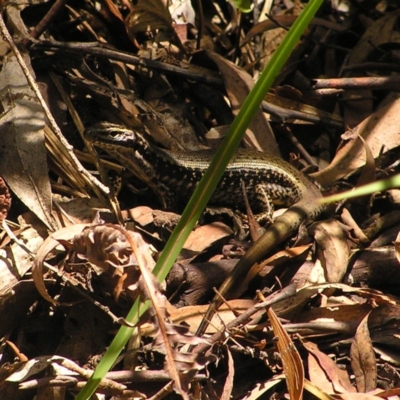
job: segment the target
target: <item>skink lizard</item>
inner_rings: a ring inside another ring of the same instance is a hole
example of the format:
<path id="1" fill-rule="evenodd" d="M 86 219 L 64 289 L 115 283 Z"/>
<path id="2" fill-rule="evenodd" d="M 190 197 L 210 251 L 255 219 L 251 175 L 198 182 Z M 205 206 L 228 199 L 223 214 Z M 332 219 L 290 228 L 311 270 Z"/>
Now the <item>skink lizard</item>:
<path id="1" fill-rule="evenodd" d="M 322 196 L 318 187 L 302 173 L 283 160 L 263 153 L 249 150 L 239 149 L 232 159 L 211 199 L 210 204 L 240 208 L 244 204 L 241 181 L 244 181 L 250 205 L 257 212 L 265 211 L 272 204 L 291 207 L 275 220 L 274 224 L 268 227 L 265 232 L 248 250 L 219 289 L 219 294 L 228 299 L 233 296 L 232 289 L 235 283 L 243 279 L 251 267 L 267 253 L 295 232 L 304 220 L 313 220 L 325 209 L 317 200 Z M 151 187 L 165 209 L 176 210 L 188 200 L 209 164 L 213 154 L 209 151 L 191 152 L 187 153 L 164 150 L 150 142 L 139 133 L 120 126 L 107 123 L 99 123 L 85 132 L 86 139 L 96 146 L 105 150 L 140 179 Z M 210 305 L 196 334 L 203 334 L 214 313 L 222 302 L 220 296 L 216 295 Z"/>

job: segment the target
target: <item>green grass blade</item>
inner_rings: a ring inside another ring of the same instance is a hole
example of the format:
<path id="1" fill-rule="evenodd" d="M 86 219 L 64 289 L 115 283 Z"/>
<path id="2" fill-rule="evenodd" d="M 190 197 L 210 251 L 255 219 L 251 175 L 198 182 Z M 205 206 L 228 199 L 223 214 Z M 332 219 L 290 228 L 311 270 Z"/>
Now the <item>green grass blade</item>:
<path id="1" fill-rule="evenodd" d="M 297 19 L 271 59 L 242 106 L 228 133 L 219 147 L 208 169 L 205 173 L 183 213 L 181 218 L 164 249 L 157 263 L 154 272 L 159 281 L 163 281 L 181 250 L 185 241 L 195 225 L 219 181 L 229 161 L 239 145 L 244 133 L 252 118 L 259 108 L 261 102 L 276 78 L 297 42 L 324 0 L 311 0 Z M 75 400 L 87 400 L 95 391 L 100 381 L 113 364 L 128 340 L 133 328 L 122 326 L 89 381 L 77 396 Z M 126 319 L 128 322 L 135 323 L 148 307 L 148 303 L 140 306 L 137 299 Z"/>
<path id="2" fill-rule="evenodd" d="M 341 193 L 325 197 L 320 200 L 321 203 L 330 203 L 352 198 L 368 195 L 387 190 L 400 187 L 400 173 L 389 178 L 361 186 L 351 190 Z"/>
<path id="3" fill-rule="evenodd" d="M 193 229 L 223 174 L 232 156 L 238 147 L 246 129 L 254 115 L 259 109 L 261 103 L 289 56 L 295 45 L 324 0 L 315 0 L 310 2 L 295 22 L 273 56 L 244 102 L 239 112 L 222 143 L 217 150 L 212 161 L 187 205 L 178 224 L 174 230 L 161 255 L 153 272 L 161 282 L 168 274 L 170 269 L 180 252 L 188 236 Z"/>

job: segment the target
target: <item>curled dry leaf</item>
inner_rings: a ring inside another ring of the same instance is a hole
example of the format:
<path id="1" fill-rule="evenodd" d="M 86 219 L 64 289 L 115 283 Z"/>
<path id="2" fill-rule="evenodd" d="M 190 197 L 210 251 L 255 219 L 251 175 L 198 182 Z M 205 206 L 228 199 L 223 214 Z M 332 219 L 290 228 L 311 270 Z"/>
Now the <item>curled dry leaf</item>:
<path id="1" fill-rule="evenodd" d="M 48 293 L 43 280 L 43 264 L 47 256 L 58 246 L 62 243 L 66 248 L 66 244 L 73 239 L 74 236 L 82 231 L 86 225 L 84 224 L 79 224 L 63 228 L 52 234 L 47 238 L 39 249 L 36 255 L 32 269 L 32 274 L 33 280 L 37 289 L 44 299 L 56 305 L 59 303 L 51 297 Z"/>
<path id="2" fill-rule="evenodd" d="M 117 284 L 115 284 L 114 293 L 116 297 L 124 290 L 129 288 L 129 292 L 132 297 L 136 296 L 137 285 L 140 275 L 137 265 L 137 261 L 127 240 L 126 236 L 119 231 L 115 225 L 91 225 L 80 224 L 62 229 L 49 236 L 39 250 L 35 259 L 32 272 L 34 281 L 37 288 L 41 295 L 47 300 L 54 304 L 58 303 L 47 293 L 43 280 L 43 263 L 45 259 L 58 245 L 62 245 L 71 252 L 70 257 L 72 253 L 76 254 L 80 259 L 89 262 L 94 271 L 99 275 L 103 273 L 108 273 L 112 277 L 118 276 Z M 149 247 L 143 240 L 139 234 L 133 232 L 129 232 L 135 242 L 138 249 L 144 254 L 149 254 Z M 154 262 L 151 257 L 145 257 L 145 263 L 147 268 L 151 270 L 154 266 Z"/>
<path id="3" fill-rule="evenodd" d="M 87 227 L 78 235 L 73 239 L 73 249 L 80 257 L 88 261 L 95 272 L 99 275 L 103 273 L 109 274 L 111 278 L 118 277 L 114 287 L 114 297 L 117 299 L 122 292 L 131 285 L 136 285 L 140 277 L 140 273 L 137 267 L 138 263 L 129 243 L 126 236 L 112 225 L 97 225 Z M 134 292 L 136 288 L 131 287 Z M 130 232 L 128 234 L 135 235 Z"/>
<path id="4" fill-rule="evenodd" d="M 26 380 L 33 375 L 37 374 L 47 368 L 48 366 L 58 362 L 65 358 L 60 356 L 39 356 L 32 359 L 25 363 L 21 364 L 20 368 L 10 375 L 7 379 L 8 382 L 22 382 Z"/>
<path id="5" fill-rule="evenodd" d="M 120 269 L 128 265 L 138 265 L 132 254 L 132 251 L 126 237 L 112 225 L 87 226 L 80 234 L 76 235 L 73 241 L 73 247 L 76 252 L 87 259 L 99 273 L 108 271 L 110 267 Z"/>
<path id="6" fill-rule="evenodd" d="M 172 19 L 168 9 L 164 3 L 160 0 L 139 0 L 133 7 L 131 12 L 126 19 L 126 28 L 130 38 L 135 39 L 138 34 L 148 34 L 152 31 L 161 30 L 172 35 L 173 28 L 172 27 Z"/>

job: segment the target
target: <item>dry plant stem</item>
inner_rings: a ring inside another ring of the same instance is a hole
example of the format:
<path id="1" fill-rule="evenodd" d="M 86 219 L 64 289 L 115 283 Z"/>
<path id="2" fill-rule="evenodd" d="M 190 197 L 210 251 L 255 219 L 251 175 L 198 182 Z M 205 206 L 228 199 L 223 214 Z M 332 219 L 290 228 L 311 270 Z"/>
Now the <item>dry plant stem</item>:
<path id="1" fill-rule="evenodd" d="M 77 197 L 82 197 L 89 198 L 88 185 L 89 183 L 83 175 L 77 173 L 74 165 L 70 159 L 69 155 L 64 146 L 60 145 L 59 140 L 49 126 L 44 126 L 45 139 L 45 143 L 49 161 L 49 169 L 53 171 L 57 176 L 61 178 L 62 183 L 57 183 L 61 186 L 67 182 L 69 183 L 71 190 L 81 193 Z M 54 182 L 52 182 L 52 187 L 54 187 Z M 58 179 L 57 182 L 61 182 Z"/>
<path id="2" fill-rule="evenodd" d="M 136 371 L 126 370 L 120 370 L 118 371 L 111 371 L 106 374 L 106 378 L 122 383 L 125 382 L 135 383 L 140 382 L 167 382 L 172 380 L 168 372 L 164 370 L 140 370 Z M 196 375 L 196 379 L 206 379 L 205 375 Z"/>
<path id="3" fill-rule="evenodd" d="M 211 345 L 221 340 L 222 339 L 226 339 L 227 332 L 232 329 L 237 327 L 240 325 L 245 325 L 250 319 L 252 315 L 260 311 L 260 310 L 264 310 L 271 306 L 277 302 L 291 298 L 294 295 L 291 293 L 285 293 L 279 296 L 275 296 L 274 293 L 261 303 L 255 305 L 242 313 L 236 318 L 230 322 L 225 326 L 225 330 L 214 333 L 211 337 L 207 339 Z M 200 354 L 205 352 L 210 348 L 210 344 L 199 344 L 194 350 L 195 353 Z"/>
<path id="4" fill-rule="evenodd" d="M 116 173 L 121 173 L 124 171 L 124 167 L 119 164 L 112 162 L 112 161 L 100 159 L 102 165 L 109 170 L 112 170 L 118 172 Z M 92 156 L 85 152 L 75 149 L 74 152 L 78 157 L 81 161 L 94 164 L 94 160 L 93 160 Z"/>
<path id="5" fill-rule="evenodd" d="M 53 203 L 54 205 L 59 211 L 67 221 L 69 221 L 71 224 L 72 225 L 75 223 L 70 215 L 63 209 L 59 203 L 59 202 L 54 199 L 53 198 Z"/>
<path id="6" fill-rule="evenodd" d="M 51 21 L 55 18 L 65 5 L 66 4 L 68 0 L 56 0 L 56 1 L 45 16 L 43 18 L 37 25 L 30 33 L 33 38 L 38 39 L 45 30 Z"/>
<path id="7" fill-rule="evenodd" d="M 241 314 L 236 318 L 227 324 L 224 331 L 219 331 L 212 335 L 208 340 L 211 344 L 211 345 L 223 339 L 226 340 L 226 332 L 238 326 L 246 324 L 253 314 L 257 313 L 260 309 L 269 306 L 275 302 L 273 301 L 268 301 L 258 304 L 250 308 L 246 311 Z M 210 348 L 210 344 L 199 344 L 194 350 L 195 353 L 200 354 L 206 352 Z"/>
<path id="8" fill-rule="evenodd" d="M 53 41 L 42 41 L 34 46 L 51 49 L 65 49 L 72 52 L 86 53 L 108 58 L 113 60 L 125 62 L 129 64 L 142 66 L 163 72 L 170 73 L 192 81 L 206 83 L 218 88 L 224 88 L 221 78 L 211 76 L 211 71 L 207 71 L 203 74 L 189 71 L 187 69 L 171 65 L 155 60 L 150 60 L 138 57 L 131 54 L 115 50 L 100 47 L 97 42 L 89 43 L 68 43 Z M 343 128 L 343 123 L 332 118 L 327 118 L 309 114 L 300 111 L 283 108 L 274 104 L 263 101 L 262 106 L 263 110 L 276 116 L 281 120 L 292 119 L 297 119 L 315 123 L 322 123 L 327 124 L 335 128 Z"/>
<path id="9" fill-rule="evenodd" d="M 8 225 L 6 220 L 3 220 L 2 224 L 1 225 L 4 230 L 8 235 L 10 239 L 19 245 L 32 259 L 33 260 L 35 256 L 33 254 L 25 244 L 25 243 L 18 239 Z M 58 272 L 53 267 L 49 268 L 54 272 Z"/>
<path id="10" fill-rule="evenodd" d="M 104 168 L 100 161 L 96 151 L 94 149 L 93 145 L 84 138 L 84 126 L 74 106 L 69 97 L 68 97 L 59 81 L 58 77 L 52 72 L 50 72 L 50 77 L 52 80 L 63 99 L 63 101 L 67 104 L 68 110 L 76 126 L 81 137 L 84 142 L 85 146 L 92 158 L 100 175 L 102 181 L 108 183 L 110 188 L 109 180 Z M 123 220 L 121 212 L 118 201 L 115 195 L 114 191 L 107 188 L 109 192 L 106 192 L 110 205 L 118 222 L 122 225 L 123 224 Z M 101 197 L 96 186 L 92 185 L 92 188 L 98 197 Z"/>
<path id="11" fill-rule="evenodd" d="M 74 362 L 63 357 L 57 362 L 62 366 L 68 369 L 77 373 L 84 378 L 89 379 L 93 373 L 93 370 L 86 369 L 81 367 Z M 101 387 L 99 384 L 99 389 L 104 387 L 108 388 L 112 388 L 116 390 L 121 391 L 125 390 L 127 387 L 123 384 L 114 381 L 107 378 L 103 378 L 101 382 Z"/>
<path id="12" fill-rule="evenodd" d="M 311 89 L 313 90 L 326 88 L 337 89 L 351 89 L 353 90 L 358 89 L 385 90 L 389 89 L 395 91 L 400 91 L 400 77 L 396 75 L 385 77 L 363 77 L 347 78 L 325 79 L 315 79 L 314 82 L 315 82 Z"/>
<path id="13" fill-rule="evenodd" d="M 67 95 L 64 90 L 57 77 L 54 73 L 50 71 L 49 75 L 53 83 L 57 89 L 68 108 L 68 110 L 82 138 L 83 135 L 84 127 L 82 122 L 75 108 Z M 95 185 L 93 189 L 98 197 L 101 197 Z M 88 148 L 92 150 L 91 153 L 95 159 L 95 154 L 92 146 L 89 145 Z M 60 138 L 56 135 L 58 139 Z M 85 144 L 86 146 L 86 141 Z"/>
<path id="14" fill-rule="evenodd" d="M 47 105 L 41 94 L 37 85 L 23 59 L 6 26 L 2 15 L 0 15 L 0 30 L 13 52 L 18 61 L 25 76 L 31 88 L 37 97 L 54 132 L 70 154 L 71 158 L 76 166 L 77 170 L 85 176 L 92 184 L 96 186 L 105 193 L 109 193 L 109 189 L 89 173 L 80 163 L 73 152 L 73 148 L 66 140 L 62 134 Z"/>
<path id="15" fill-rule="evenodd" d="M 52 182 L 51 183 L 51 187 L 53 191 L 61 195 L 64 195 L 70 197 L 74 197 L 78 199 L 80 198 L 84 199 L 83 198 L 87 199 L 89 196 L 83 195 L 80 191 L 72 189 L 68 186 Z M 60 210 L 61 206 L 61 205 L 57 206 Z M 53 201 L 54 203 L 54 198 Z M 75 223 L 74 221 L 73 224 Z"/>
<path id="16" fill-rule="evenodd" d="M 145 283 L 149 298 L 150 298 L 158 320 L 158 325 L 165 344 L 166 358 L 170 375 L 176 387 L 176 388 L 185 400 L 187 397 L 182 389 L 180 378 L 169 343 L 167 332 L 163 316 L 158 305 L 159 303 L 155 295 L 158 291 L 155 287 L 154 282 L 150 273 L 147 269 L 143 260 L 141 252 L 138 249 L 135 242 L 126 230 L 120 227 L 116 226 L 116 229 L 120 231 L 127 239 L 137 260 L 140 271 Z"/>
<path id="17" fill-rule="evenodd" d="M 259 239 L 260 233 L 259 235 L 260 226 L 255 217 L 252 211 L 247 195 L 245 183 L 242 179 L 241 181 L 242 190 L 243 194 L 243 197 L 245 204 L 248 221 L 250 236 L 253 242 L 254 242 Z"/>
<path id="18" fill-rule="evenodd" d="M 221 79 L 216 74 L 206 70 L 202 73 L 195 72 L 163 62 L 139 57 L 126 52 L 111 49 L 99 46 L 99 43 L 95 42 L 89 43 L 69 43 L 54 41 L 42 41 L 38 44 L 35 44 L 35 47 L 43 47 L 49 49 L 59 49 L 61 48 L 76 53 L 82 53 L 83 51 L 87 54 L 90 54 L 131 64 L 153 69 L 158 71 L 177 75 L 184 78 L 213 85 L 220 88 L 224 87 Z"/>
<path id="19" fill-rule="evenodd" d="M 290 109 L 286 109 L 269 102 L 263 101 L 261 105 L 263 111 L 268 113 L 284 121 L 290 119 L 296 119 L 310 122 L 315 123 L 323 123 L 330 126 L 334 128 L 338 128 L 342 129 L 343 125 L 342 121 L 334 118 L 327 117 L 305 113 L 301 111 Z"/>
<path id="20" fill-rule="evenodd" d="M 77 377 L 74 377 L 62 375 L 58 375 L 56 378 L 52 377 L 37 378 L 29 381 L 25 381 L 24 383 L 20 383 L 18 389 L 21 390 L 29 390 L 36 389 L 42 387 L 51 385 L 53 387 L 64 388 L 62 387 L 70 388 L 74 386 L 76 387 L 78 383 Z"/>

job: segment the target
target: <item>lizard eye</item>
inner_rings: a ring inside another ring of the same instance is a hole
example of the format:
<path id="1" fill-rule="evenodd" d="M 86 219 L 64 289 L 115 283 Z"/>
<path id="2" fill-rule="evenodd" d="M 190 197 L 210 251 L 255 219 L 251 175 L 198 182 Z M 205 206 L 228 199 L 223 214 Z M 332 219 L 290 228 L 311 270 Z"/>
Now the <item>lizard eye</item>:
<path id="1" fill-rule="evenodd" d="M 118 139 L 122 136 L 121 132 L 117 131 L 112 131 L 112 130 L 108 132 L 108 134 L 110 138 L 116 140 L 114 139 Z"/>

